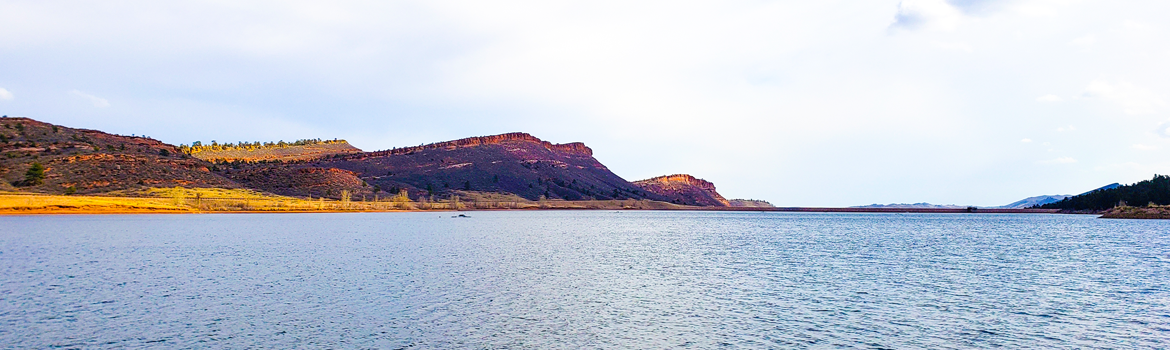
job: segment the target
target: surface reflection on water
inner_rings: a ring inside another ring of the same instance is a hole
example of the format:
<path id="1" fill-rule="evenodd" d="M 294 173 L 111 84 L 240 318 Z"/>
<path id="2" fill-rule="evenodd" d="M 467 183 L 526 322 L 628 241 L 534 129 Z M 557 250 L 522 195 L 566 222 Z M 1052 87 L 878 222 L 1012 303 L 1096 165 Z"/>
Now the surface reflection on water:
<path id="1" fill-rule="evenodd" d="M 642 348 L 731 346 L 745 348 L 959 348 L 982 347 L 1037 348 L 1156 348 L 1170 346 L 1170 245 L 1170 222 L 1105 220 L 1073 215 L 738 213 L 690 212 L 512 211 L 468 213 L 472 218 L 452 218 L 446 213 L 182 215 L 0 217 L 0 346 L 20 348 L 71 347 L 128 347 L 556 348 Z"/>

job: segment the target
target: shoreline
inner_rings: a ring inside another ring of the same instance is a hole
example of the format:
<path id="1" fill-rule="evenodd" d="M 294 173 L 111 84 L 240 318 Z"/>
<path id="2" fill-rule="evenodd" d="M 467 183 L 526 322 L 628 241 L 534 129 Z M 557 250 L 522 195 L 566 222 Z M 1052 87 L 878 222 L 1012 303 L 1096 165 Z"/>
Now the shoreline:
<path id="1" fill-rule="evenodd" d="M 439 202 L 343 201 L 263 195 L 229 198 L 197 197 L 182 195 L 168 196 L 128 196 L 56 195 L 0 193 L 0 216 L 29 215 L 173 214 L 274 213 L 348 213 L 415 212 L 494 211 L 551 210 L 654 210 L 732 212 L 778 212 L 845 213 L 992 214 L 1073 214 L 1056 209 L 927 208 L 865 208 L 843 207 L 707 207 L 678 205 L 669 203 L 639 200 L 550 201 L 443 201 Z"/>

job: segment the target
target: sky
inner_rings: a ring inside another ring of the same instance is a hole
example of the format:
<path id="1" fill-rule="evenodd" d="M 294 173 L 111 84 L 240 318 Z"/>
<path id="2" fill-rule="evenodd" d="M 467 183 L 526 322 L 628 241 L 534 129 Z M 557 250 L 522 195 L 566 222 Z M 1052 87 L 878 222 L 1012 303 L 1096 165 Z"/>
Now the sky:
<path id="1" fill-rule="evenodd" d="M 884 202 L 999 206 L 1034 195 L 1075 194 L 1115 182 L 1132 183 L 1170 172 L 1170 93 L 1170 1 L 995 0 L 723 1 L 131 1 L 84 2 L 0 0 L 0 114 L 127 135 L 146 135 L 172 144 L 340 138 L 368 151 L 520 130 L 555 143 L 584 141 L 611 170 L 628 180 L 685 172 L 713 182 L 725 197 L 763 199 L 780 206 L 848 206 Z"/>

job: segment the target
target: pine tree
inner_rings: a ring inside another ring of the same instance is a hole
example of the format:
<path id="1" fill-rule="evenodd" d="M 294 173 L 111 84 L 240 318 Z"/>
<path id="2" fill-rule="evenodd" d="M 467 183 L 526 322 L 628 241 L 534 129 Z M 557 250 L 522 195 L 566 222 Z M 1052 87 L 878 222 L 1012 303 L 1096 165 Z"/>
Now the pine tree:
<path id="1" fill-rule="evenodd" d="M 34 162 L 26 172 L 25 176 L 25 180 L 26 184 L 31 185 L 38 185 L 42 184 L 45 177 L 45 168 L 42 164 Z"/>

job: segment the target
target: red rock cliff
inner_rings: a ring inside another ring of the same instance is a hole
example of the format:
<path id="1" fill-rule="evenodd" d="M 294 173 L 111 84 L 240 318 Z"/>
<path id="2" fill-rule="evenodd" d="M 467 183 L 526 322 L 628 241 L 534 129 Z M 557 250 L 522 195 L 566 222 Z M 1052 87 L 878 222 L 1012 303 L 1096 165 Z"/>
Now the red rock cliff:
<path id="1" fill-rule="evenodd" d="M 714 206 L 730 206 L 729 202 L 717 192 L 713 183 L 687 174 L 673 174 L 632 182 L 636 185 L 650 192 L 671 198 L 677 203 L 691 205 Z"/>
<path id="2" fill-rule="evenodd" d="M 504 134 L 467 138 L 418 146 L 407 147 L 381 151 L 371 152 L 360 155 L 360 157 L 373 156 L 383 156 L 405 154 L 428 149 L 470 147 L 497 144 L 505 142 L 528 142 L 537 143 L 548 149 L 563 152 L 580 154 L 588 156 L 592 156 L 592 150 L 581 142 L 577 142 L 561 144 L 554 144 L 540 139 L 526 133 L 518 132 Z"/>

